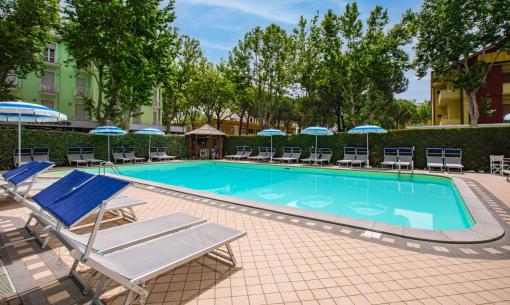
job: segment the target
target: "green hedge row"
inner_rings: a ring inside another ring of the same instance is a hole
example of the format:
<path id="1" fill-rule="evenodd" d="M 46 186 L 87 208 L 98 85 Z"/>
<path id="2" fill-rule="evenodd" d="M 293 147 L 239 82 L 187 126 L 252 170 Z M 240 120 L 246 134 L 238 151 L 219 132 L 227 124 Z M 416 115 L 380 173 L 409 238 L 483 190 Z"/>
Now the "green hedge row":
<path id="1" fill-rule="evenodd" d="M 484 127 L 479 128 L 437 129 L 412 129 L 391 131 L 387 134 L 369 135 L 370 147 L 370 163 L 377 166 L 382 159 L 384 147 L 409 146 L 415 146 L 415 163 L 417 168 L 426 168 L 425 151 L 427 147 L 442 147 L 461 148 L 463 152 L 463 163 L 466 170 L 488 171 L 489 167 L 489 154 L 503 154 L 510 157 L 510 127 Z M 343 133 L 338 133 L 331 136 L 318 136 L 318 146 L 332 148 L 334 152 L 332 160 L 335 161 L 342 158 L 344 146 L 366 146 L 366 136 Z M 315 136 L 299 135 L 273 136 L 273 144 L 277 149 L 277 155 L 281 155 L 283 146 L 298 146 L 304 148 L 302 157 L 307 157 L 309 153 L 308 148 L 315 145 Z M 259 146 L 270 146 L 270 138 L 259 136 L 237 136 L 227 138 L 225 144 L 225 154 L 235 153 L 235 145 L 251 145 L 254 150 Z"/>
<path id="2" fill-rule="evenodd" d="M 88 146 L 96 148 L 96 158 L 106 160 L 107 158 L 107 137 L 103 136 L 91 135 L 87 133 L 60 131 L 55 131 L 32 129 L 23 129 L 22 138 L 22 147 L 50 147 L 50 160 L 54 162 L 58 165 L 67 165 L 67 147 L 81 147 Z M 0 128 L 0 169 L 13 168 L 13 152 L 17 145 L 17 129 L 13 128 Z M 136 155 L 147 159 L 148 155 L 149 136 L 129 133 L 128 135 L 117 137 L 110 137 L 111 143 L 111 147 L 120 146 L 129 146 L 136 148 Z M 186 142 L 184 136 L 152 136 L 152 146 L 167 147 L 167 154 L 177 156 L 181 158 L 186 156 L 187 152 Z"/>

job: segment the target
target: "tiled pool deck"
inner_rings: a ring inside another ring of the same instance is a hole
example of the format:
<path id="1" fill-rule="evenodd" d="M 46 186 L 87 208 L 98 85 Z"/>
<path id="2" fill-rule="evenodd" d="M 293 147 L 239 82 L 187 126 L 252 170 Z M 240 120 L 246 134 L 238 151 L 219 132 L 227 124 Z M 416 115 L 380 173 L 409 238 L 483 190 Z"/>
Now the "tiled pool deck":
<path id="1" fill-rule="evenodd" d="M 454 245 L 419 241 L 315 221 L 216 201 L 148 186 L 134 185 L 126 190 L 124 194 L 148 201 L 147 205 L 135 208 L 139 218 L 145 219 L 172 212 L 180 211 L 208 219 L 207 220 L 248 231 L 248 235 L 232 245 L 239 263 L 238 267 L 233 268 L 209 258 L 201 258 L 160 277 L 147 285 L 151 291 L 148 304 L 355 304 L 510 304 L 510 239 L 506 236 L 491 243 Z M 37 244 L 32 242 L 0 250 L 0 254 L 24 304 L 87 304 L 91 298 L 82 296 L 76 284 L 66 276 L 72 261 L 66 249 L 56 241 L 51 241 L 49 250 L 41 250 Z M 463 175 L 452 175 L 463 179 L 486 204 L 493 215 L 507 230 L 510 223 L 510 183 L 500 176 L 467 173 Z M 29 211 L 9 199 L 1 199 L 0 204 L 0 243 L 18 240 L 27 235 L 23 227 Z M 125 291 L 111 283 L 111 289 L 101 296 L 106 304 L 122 304 Z M 103 225 L 108 226 L 123 223 L 117 220 Z"/>

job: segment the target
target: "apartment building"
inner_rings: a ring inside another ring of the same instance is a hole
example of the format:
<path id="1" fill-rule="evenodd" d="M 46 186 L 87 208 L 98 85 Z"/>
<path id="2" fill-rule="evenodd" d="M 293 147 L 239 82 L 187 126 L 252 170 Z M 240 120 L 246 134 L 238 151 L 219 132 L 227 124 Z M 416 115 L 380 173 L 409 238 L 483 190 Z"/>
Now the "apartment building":
<path id="1" fill-rule="evenodd" d="M 86 131 L 100 125 L 94 119 L 88 116 L 84 108 L 84 96 L 96 100 L 98 96 L 98 86 L 94 77 L 85 71 L 75 69 L 72 65 L 67 63 L 70 57 L 63 42 L 49 43 L 45 53 L 43 74 L 39 76 L 34 73 L 29 74 L 25 79 L 20 79 L 14 74 L 8 75 L 7 82 L 12 84 L 11 90 L 13 94 L 23 101 L 40 104 L 54 109 L 67 115 L 69 121 L 50 124 L 39 124 L 49 126 L 56 126 Z M 136 130 L 146 127 L 150 127 L 165 130 L 162 124 L 162 111 L 161 92 L 160 88 L 154 88 L 151 105 L 141 107 L 139 116 L 132 118 L 130 129 Z M 172 126 L 172 133 L 184 133 L 184 128 L 180 126 Z"/>
<path id="2" fill-rule="evenodd" d="M 498 57 L 488 76 L 484 87 L 479 90 L 477 94 L 477 99 L 479 102 L 487 98 L 490 104 L 489 108 L 494 111 L 489 115 L 481 115 L 479 119 L 479 124 L 503 123 L 504 116 L 510 114 L 510 54 L 501 52 Z M 432 125 L 465 125 L 469 124 L 468 100 L 461 90 L 453 90 L 452 84 L 445 82 L 434 81 L 434 73 L 432 71 L 431 85 Z M 494 51 L 486 55 L 486 60 L 491 61 L 496 54 Z"/>

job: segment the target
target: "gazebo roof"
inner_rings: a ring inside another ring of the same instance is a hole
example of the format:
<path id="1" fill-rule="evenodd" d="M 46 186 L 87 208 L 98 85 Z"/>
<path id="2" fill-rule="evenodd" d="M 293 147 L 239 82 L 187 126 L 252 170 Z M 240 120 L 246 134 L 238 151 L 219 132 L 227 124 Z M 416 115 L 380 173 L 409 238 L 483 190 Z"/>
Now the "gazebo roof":
<path id="1" fill-rule="evenodd" d="M 216 136 L 227 136 L 226 134 L 215 128 L 207 124 L 205 124 L 205 125 L 199 128 L 193 130 L 185 134 L 186 135 L 197 135 Z"/>

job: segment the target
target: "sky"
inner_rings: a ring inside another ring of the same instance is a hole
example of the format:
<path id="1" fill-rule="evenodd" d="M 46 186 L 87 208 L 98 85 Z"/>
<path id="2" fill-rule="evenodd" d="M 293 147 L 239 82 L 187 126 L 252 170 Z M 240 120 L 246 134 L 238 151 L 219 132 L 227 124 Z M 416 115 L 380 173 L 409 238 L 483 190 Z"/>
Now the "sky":
<path id="1" fill-rule="evenodd" d="M 266 26 L 272 23 L 276 23 L 289 31 L 295 27 L 300 16 L 311 17 L 318 11 L 322 16 L 329 8 L 341 14 L 347 2 L 339 0 L 176 0 L 176 25 L 183 33 L 200 40 L 201 46 L 209 60 L 217 63 L 222 58 L 227 58 L 229 52 L 246 33 L 256 26 Z M 423 0 L 396 1 L 384 0 L 358 0 L 358 6 L 360 10 L 362 19 L 365 20 L 371 10 L 378 4 L 387 9 L 390 17 L 390 23 L 395 23 L 399 21 L 402 15 L 407 9 L 418 10 Z M 407 91 L 398 95 L 399 98 L 414 99 L 418 102 L 430 99 L 429 78 L 418 79 L 413 70 L 407 73 L 409 84 Z M 412 55 L 412 47 L 407 49 Z"/>

